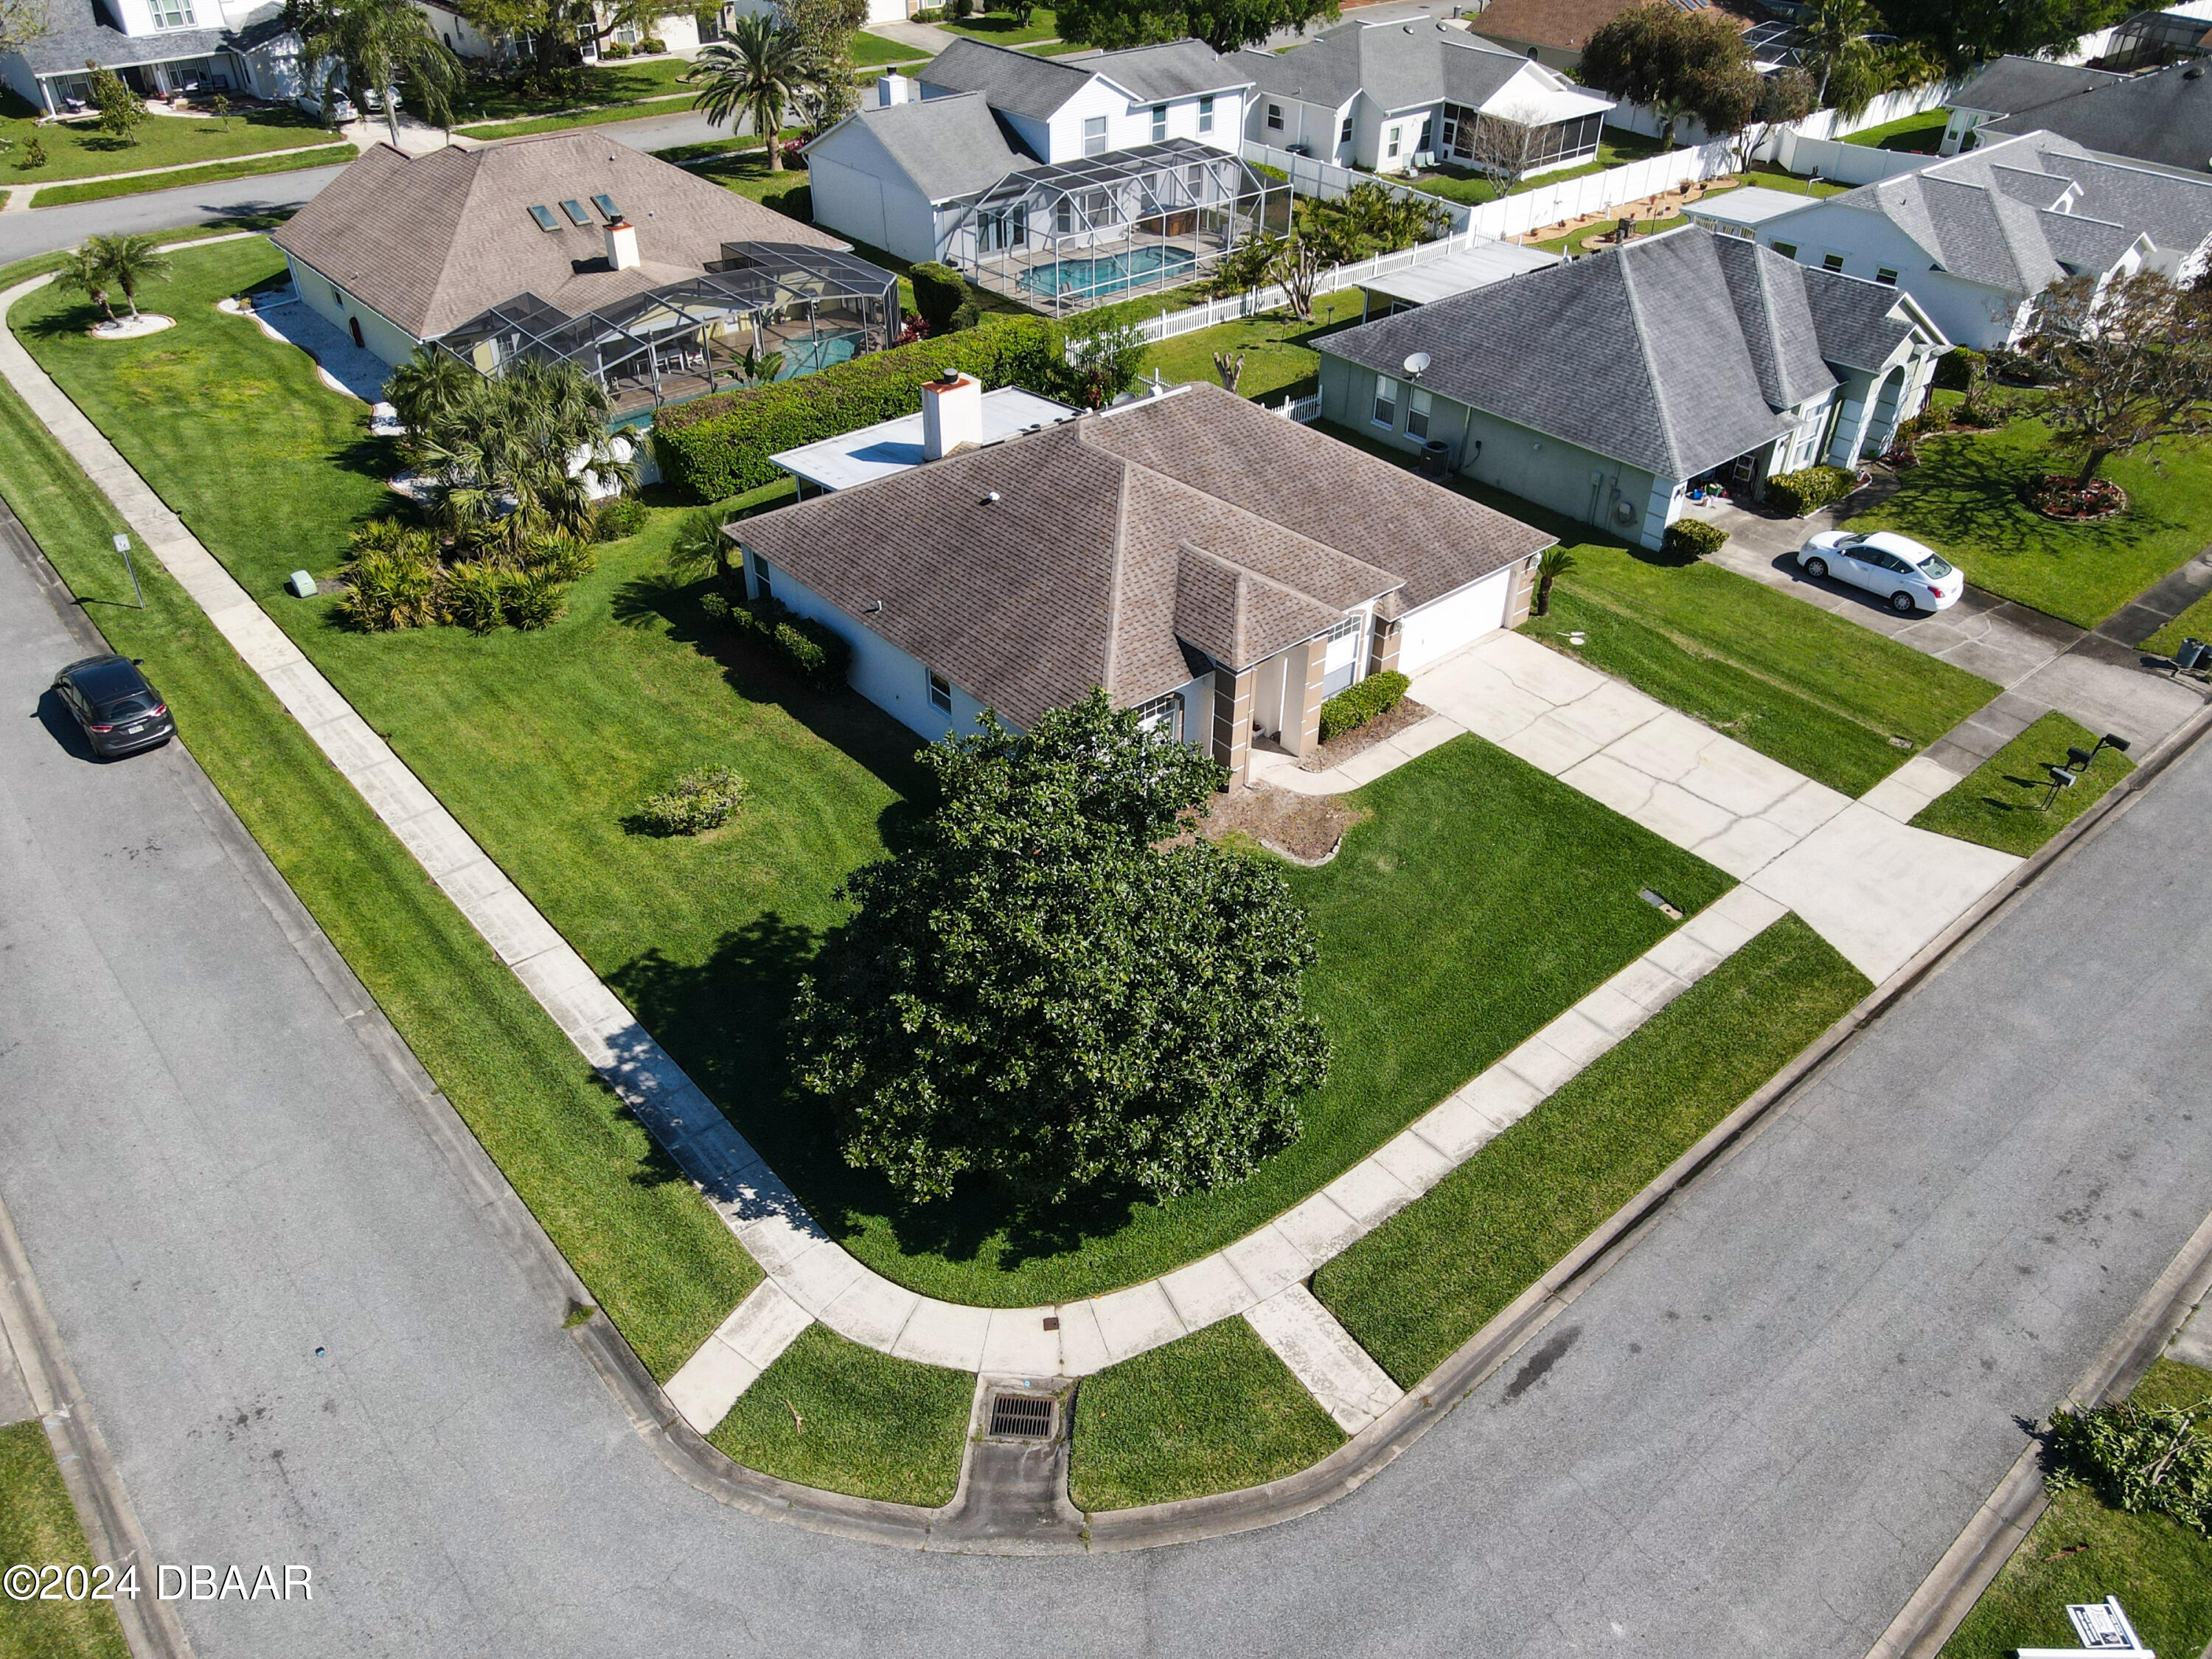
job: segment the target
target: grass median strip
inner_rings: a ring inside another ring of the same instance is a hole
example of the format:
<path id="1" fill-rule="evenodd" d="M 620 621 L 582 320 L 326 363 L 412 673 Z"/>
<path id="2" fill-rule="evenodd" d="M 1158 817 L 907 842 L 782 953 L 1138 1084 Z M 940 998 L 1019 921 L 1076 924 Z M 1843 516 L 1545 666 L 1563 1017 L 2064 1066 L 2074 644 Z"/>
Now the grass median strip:
<path id="1" fill-rule="evenodd" d="M 2094 750 L 2100 735 L 2054 710 L 2043 715 L 1950 790 L 1930 803 L 1911 820 L 1912 825 L 2026 858 L 2095 803 L 2133 769 L 2133 763 L 2115 750 L 2096 750 L 2094 761 L 2075 784 L 2054 792 L 2047 769 L 2067 764 L 2069 747 Z"/>
<path id="2" fill-rule="evenodd" d="M 1318 1271 L 1315 1294 L 1401 1386 L 1411 1389 L 1872 989 L 1866 980 L 1794 914 L 1777 921 L 1424 1196 Z"/>
<path id="3" fill-rule="evenodd" d="M 778 1478 L 852 1495 L 935 1509 L 951 1500 L 957 1488 L 975 1387 L 973 1375 L 878 1353 L 816 1324 L 808 1328 L 750 1387 L 707 1438 L 735 1462 Z"/>
<path id="4" fill-rule="evenodd" d="M 9 387 L 0 386 L 0 496 L 3 495 L 116 649 L 146 659 L 173 707 L 183 739 L 628 1340 L 656 1377 L 670 1376 L 760 1278 L 750 1259 L 507 970 L 185 595 L 149 556 L 137 561 L 148 608 L 137 611 L 109 537 L 123 526 L 103 498 Z"/>
<path id="5" fill-rule="evenodd" d="M 42 188 L 33 200 L 35 208 L 57 207 L 161 190 L 193 187 L 231 179 L 344 164 L 358 154 L 352 143 L 340 143 L 289 155 L 213 164 L 167 173 Z"/>
<path id="6" fill-rule="evenodd" d="M 1073 1503 L 1085 1511 L 1111 1510 L 1176 1500 L 1262 1484 L 1310 1466 L 1343 1443 L 1346 1435 L 1243 1318 L 1234 1316 L 1086 1377 L 1079 1389 L 1073 1431 L 1069 1489 Z"/>
<path id="7" fill-rule="evenodd" d="M 91 1570 L 95 1564 L 42 1424 L 32 1419 L 0 1428 L 0 1568 L 25 1564 Z M 57 1600 L 0 1601 L 0 1659 L 130 1659 L 130 1650 L 111 1605 L 86 1598 L 65 1599 L 66 1583 L 53 1586 Z M 150 1595 L 155 1586 L 147 1583 L 141 1592 Z"/>
<path id="8" fill-rule="evenodd" d="M 2212 1541 L 2169 1517 L 2153 1514 L 2130 1515 L 2108 1506 L 2091 1490 L 2060 1492 L 1940 1652 L 1939 1659 L 2008 1659 L 2020 1647 L 2075 1648 L 2079 1640 L 2063 1610 L 2069 1603 L 2094 1603 L 2117 1594 L 2144 1645 L 2160 1655 L 2195 1656 L 2212 1640 Z M 2212 1372 L 2166 1358 L 2156 1361 L 2130 1396 L 2142 1406 L 2193 1405 L 2212 1398 Z"/>

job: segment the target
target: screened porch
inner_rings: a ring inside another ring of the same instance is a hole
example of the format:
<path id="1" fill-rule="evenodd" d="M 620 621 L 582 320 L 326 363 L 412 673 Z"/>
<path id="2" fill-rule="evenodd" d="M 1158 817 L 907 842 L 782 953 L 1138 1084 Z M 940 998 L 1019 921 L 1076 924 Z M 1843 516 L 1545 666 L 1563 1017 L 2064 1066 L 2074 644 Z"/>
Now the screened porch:
<path id="1" fill-rule="evenodd" d="M 1290 222 L 1291 186 L 1260 174 L 1237 157 L 1183 137 L 1010 174 L 970 204 L 947 237 L 942 258 L 979 285 L 1053 314 L 1064 314 L 1194 280 L 1245 236 L 1260 228 L 1285 231 Z"/>

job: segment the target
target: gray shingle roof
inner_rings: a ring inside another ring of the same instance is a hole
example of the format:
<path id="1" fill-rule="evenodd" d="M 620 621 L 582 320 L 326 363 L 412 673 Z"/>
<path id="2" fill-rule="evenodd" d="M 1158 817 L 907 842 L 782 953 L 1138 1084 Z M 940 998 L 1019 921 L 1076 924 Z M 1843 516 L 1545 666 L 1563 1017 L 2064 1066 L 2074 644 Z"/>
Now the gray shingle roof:
<path id="1" fill-rule="evenodd" d="M 1224 91 L 1249 85 L 1253 79 L 1233 58 L 1220 55 L 1201 41 L 1187 39 L 1081 58 L 1074 65 L 1097 71 L 1142 101 L 1157 102 Z"/>
<path id="2" fill-rule="evenodd" d="M 1985 125 L 1984 133 L 2010 135 L 2039 129 L 2048 131 L 2092 150 L 2198 173 L 2212 168 L 2212 74 L 2191 75 L 2201 64 L 2178 64 L 2147 75 L 2115 78 L 2077 95 L 2040 105 Z"/>
<path id="3" fill-rule="evenodd" d="M 2094 248 L 2112 242 L 2110 233 L 2087 233 L 2065 221 L 2090 220 L 2128 232 L 2124 248 L 2136 233 L 2147 234 L 2162 249 L 2185 253 L 2212 235 L 2212 179 L 2195 179 L 2092 155 L 2076 143 L 2039 131 L 1987 143 L 1978 149 L 1843 193 L 1822 205 L 1881 215 L 1897 225 L 1946 271 L 2021 296 L 2036 292 L 2063 275 L 2060 261 L 2078 266 Z M 2039 204 L 2041 195 L 2069 204 L 2062 214 Z M 2038 192 L 2032 175 L 2040 173 L 2052 179 L 2048 192 Z"/>
<path id="4" fill-rule="evenodd" d="M 2032 58 L 2007 56 L 1986 64 L 1965 83 L 1951 103 L 1955 107 L 2013 114 L 2034 109 L 2075 94 L 2118 83 L 2127 77 L 2115 72 L 2063 64 Z"/>
<path id="5" fill-rule="evenodd" d="M 1887 319 L 1901 298 L 1894 290 L 1804 268 L 1750 242 L 1691 228 L 1567 264 L 1528 273 L 1317 341 L 1319 350 L 1395 376 L 1416 350 L 1431 357 L 1420 382 L 1443 396 L 1668 478 L 1692 478 L 1768 441 L 1789 424 L 1780 411 L 1836 384 L 1829 361 L 1875 368 L 1904 339 L 1907 325 Z M 1873 362 L 1858 362 L 1878 344 Z"/>
<path id="6" fill-rule="evenodd" d="M 222 28 L 176 29 L 136 35 L 125 34 L 100 21 L 91 0 L 47 0 L 47 30 L 18 48 L 35 76 L 82 71 L 87 60 L 113 68 L 200 58 L 224 51 L 228 46 L 228 32 Z"/>
<path id="7" fill-rule="evenodd" d="M 896 105 L 860 109 L 808 147 L 823 148 L 834 155 L 842 143 L 837 136 L 849 125 L 875 140 L 893 164 L 906 174 L 926 199 L 934 203 L 960 199 L 986 190 L 1012 172 L 1036 164 L 1034 159 L 1011 143 L 981 93 L 962 93 Z"/>
<path id="8" fill-rule="evenodd" d="M 1389 464 L 1209 386 L 1194 386 L 741 521 L 728 531 L 770 562 L 1021 726 L 1100 685 L 1126 707 L 1173 689 L 1190 678 L 1192 650 L 1239 668 L 1327 629 L 1350 606 L 1389 592 L 1417 605 L 1540 550 L 1552 538 Z"/>
<path id="9" fill-rule="evenodd" d="M 1528 60 L 1457 27 L 1431 20 L 1384 23 L 1345 22 L 1280 55 L 1249 51 L 1237 55 L 1237 66 L 1263 90 L 1325 107 L 1337 108 L 1361 90 L 1384 109 L 1403 109 L 1447 99 L 1478 106 L 1526 66 Z"/>
<path id="10" fill-rule="evenodd" d="M 1037 120 L 1047 120 L 1089 82 L 1094 70 L 963 37 L 917 71 L 917 78 L 927 85 L 954 92 L 983 93 L 991 106 Z"/>
<path id="11" fill-rule="evenodd" d="M 275 233 L 270 239 L 419 339 L 441 335 L 493 306 L 529 291 L 570 316 L 698 274 L 720 258 L 723 243 L 782 243 L 843 250 L 847 243 L 589 130 L 514 139 L 470 149 L 449 146 L 410 158 L 384 144 L 373 145 Z M 605 234 L 594 212 L 587 227 L 572 227 L 556 205 L 565 198 L 586 203 L 596 193 L 608 193 L 636 230 L 642 264 L 625 271 L 604 269 Z M 542 231 L 526 212 L 532 204 L 554 207 L 557 231 Z"/>

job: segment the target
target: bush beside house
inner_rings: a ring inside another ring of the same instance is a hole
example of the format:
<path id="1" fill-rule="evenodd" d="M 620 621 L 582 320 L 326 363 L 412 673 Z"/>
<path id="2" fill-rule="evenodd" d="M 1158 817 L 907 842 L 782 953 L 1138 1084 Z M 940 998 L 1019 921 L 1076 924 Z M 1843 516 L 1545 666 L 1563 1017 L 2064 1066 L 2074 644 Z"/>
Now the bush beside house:
<path id="1" fill-rule="evenodd" d="M 1407 676 L 1393 671 L 1372 675 L 1323 702 L 1320 715 L 1320 738 L 1324 744 L 1396 708 L 1411 686 Z"/>
<path id="2" fill-rule="evenodd" d="M 1698 559 L 1717 551 L 1729 538 L 1728 532 L 1707 521 L 1697 520 L 1681 520 L 1668 526 L 1662 543 L 1664 552 L 1674 556 Z"/>
<path id="3" fill-rule="evenodd" d="M 1850 469 L 1819 465 L 1794 471 L 1772 475 L 1766 482 L 1766 500 L 1789 517 L 1800 517 L 1844 499 L 1856 487 L 1856 475 Z"/>
<path id="4" fill-rule="evenodd" d="M 1059 386 L 1060 332 L 1042 319 L 1014 318 L 875 353 L 800 378 L 717 394 L 664 410 L 655 419 L 653 444 L 665 481 L 703 501 L 721 500 L 772 482 L 781 475 L 769 458 L 776 452 L 920 410 L 924 385 L 953 370 L 973 374 L 992 389 L 1013 383 L 1049 396 Z"/>

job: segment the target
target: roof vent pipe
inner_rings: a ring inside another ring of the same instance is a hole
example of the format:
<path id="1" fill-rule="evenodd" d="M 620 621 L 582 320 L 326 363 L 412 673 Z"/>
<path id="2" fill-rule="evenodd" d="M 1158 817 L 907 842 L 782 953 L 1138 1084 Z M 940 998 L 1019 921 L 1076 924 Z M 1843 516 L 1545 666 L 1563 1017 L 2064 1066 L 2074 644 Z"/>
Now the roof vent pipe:
<path id="1" fill-rule="evenodd" d="M 605 232 L 606 262 L 615 270 L 635 270 L 641 263 L 635 228 L 626 219 L 618 217 L 606 225 Z"/>

